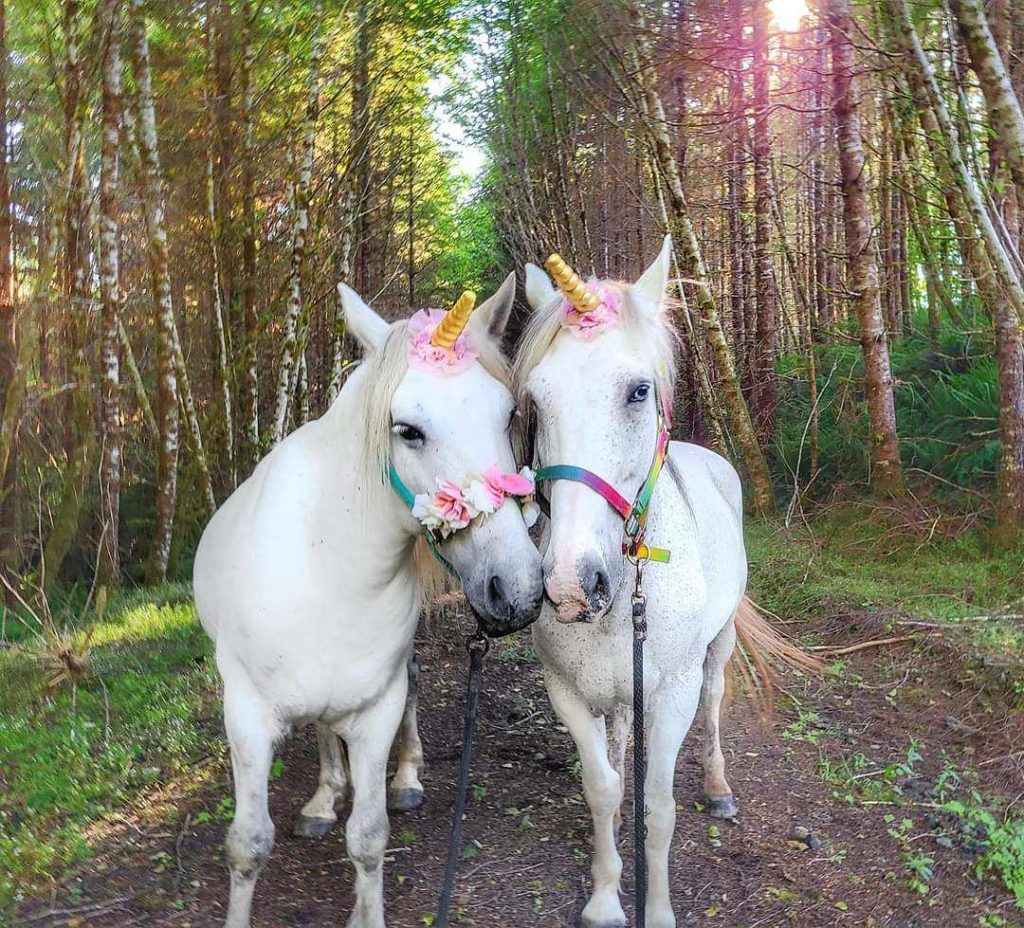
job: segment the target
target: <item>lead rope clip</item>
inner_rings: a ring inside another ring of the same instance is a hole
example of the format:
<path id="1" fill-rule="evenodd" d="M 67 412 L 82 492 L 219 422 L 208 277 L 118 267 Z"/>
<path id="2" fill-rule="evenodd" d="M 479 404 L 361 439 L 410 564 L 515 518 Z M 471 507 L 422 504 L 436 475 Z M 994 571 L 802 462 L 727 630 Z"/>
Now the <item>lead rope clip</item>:
<path id="1" fill-rule="evenodd" d="M 634 640 L 641 642 L 645 640 L 647 636 L 646 607 L 647 598 L 642 588 L 643 561 L 638 559 L 635 564 L 636 570 L 636 577 L 634 590 L 631 596 L 633 626 L 634 630 Z"/>

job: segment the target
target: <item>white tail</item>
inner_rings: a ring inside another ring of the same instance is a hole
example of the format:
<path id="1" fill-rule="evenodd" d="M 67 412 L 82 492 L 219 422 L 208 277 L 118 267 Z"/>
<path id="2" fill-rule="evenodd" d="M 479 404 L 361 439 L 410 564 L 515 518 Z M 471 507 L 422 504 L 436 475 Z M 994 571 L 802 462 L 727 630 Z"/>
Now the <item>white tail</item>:
<path id="1" fill-rule="evenodd" d="M 747 596 L 743 596 L 734 616 L 736 635 L 736 647 L 727 667 L 731 677 L 736 674 L 759 703 L 763 712 L 769 716 L 773 711 L 775 675 L 772 664 L 777 663 L 808 673 L 818 673 L 824 668 L 821 660 L 801 649 L 796 643 L 773 627 L 764 612 Z"/>

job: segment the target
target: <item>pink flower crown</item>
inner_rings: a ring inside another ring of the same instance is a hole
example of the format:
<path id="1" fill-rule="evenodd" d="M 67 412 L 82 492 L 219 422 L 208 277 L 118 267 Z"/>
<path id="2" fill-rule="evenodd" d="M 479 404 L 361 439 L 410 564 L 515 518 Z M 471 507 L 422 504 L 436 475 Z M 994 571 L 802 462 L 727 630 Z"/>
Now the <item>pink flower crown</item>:
<path id="1" fill-rule="evenodd" d="M 535 523 L 539 514 L 539 508 L 532 497 L 535 489 L 535 474 L 526 466 L 517 474 L 504 473 L 496 463 L 486 470 L 481 478 L 471 478 L 460 484 L 442 478 L 438 478 L 438 490 L 432 494 L 415 495 L 412 513 L 428 530 L 446 538 L 458 530 L 466 528 L 474 518 L 495 512 L 504 502 L 506 496 L 523 497 L 523 514 L 528 528 Z"/>
<path id="2" fill-rule="evenodd" d="M 582 340 L 589 340 L 606 329 L 618 323 L 622 306 L 622 290 L 612 285 L 601 285 L 591 278 L 586 287 L 599 298 L 600 302 L 590 310 L 582 311 L 575 307 L 567 297 L 562 300 L 562 325 Z"/>
<path id="3" fill-rule="evenodd" d="M 465 371 L 479 355 L 471 343 L 468 332 L 463 331 L 450 349 L 437 346 L 431 343 L 431 337 L 445 315 L 445 309 L 423 309 L 415 313 L 410 319 L 408 325 L 409 339 L 407 353 L 409 367 L 422 372 L 442 376 L 448 376 Z"/>

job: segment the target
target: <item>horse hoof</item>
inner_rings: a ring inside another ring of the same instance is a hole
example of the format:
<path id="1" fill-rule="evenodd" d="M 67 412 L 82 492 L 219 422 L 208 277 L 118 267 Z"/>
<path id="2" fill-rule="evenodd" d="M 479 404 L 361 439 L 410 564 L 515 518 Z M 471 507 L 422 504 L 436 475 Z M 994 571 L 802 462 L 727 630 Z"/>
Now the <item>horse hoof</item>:
<path id="1" fill-rule="evenodd" d="M 315 839 L 325 836 L 330 832 L 336 823 L 336 819 L 320 818 L 300 815 L 296 819 L 293 829 L 293 835 L 300 838 Z"/>
<path id="2" fill-rule="evenodd" d="M 424 798 L 423 791 L 409 788 L 389 791 L 388 798 L 388 807 L 390 811 L 399 812 L 408 812 L 418 808 L 423 804 Z"/>
<path id="3" fill-rule="evenodd" d="M 730 794 L 722 797 L 706 798 L 706 808 L 708 813 L 712 818 L 727 819 L 734 819 L 738 814 L 738 805 Z"/>
<path id="4" fill-rule="evenodd" d="M 616 893 L 613 897 L 602 894 L 593 896 L 582 911 L 580 922 L 582 928 L 627 928 L 627 920 Z"/>

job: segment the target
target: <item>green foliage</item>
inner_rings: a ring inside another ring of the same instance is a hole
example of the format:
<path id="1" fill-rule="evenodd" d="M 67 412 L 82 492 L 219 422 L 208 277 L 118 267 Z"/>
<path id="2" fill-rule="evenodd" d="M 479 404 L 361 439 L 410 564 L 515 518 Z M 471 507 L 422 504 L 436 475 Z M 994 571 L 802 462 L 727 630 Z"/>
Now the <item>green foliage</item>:
<path id="1" fill-rule="evenodd" d="M 997 471 L 999 454 L 997 372 L 990 342 L 946 329 L 936 350 L 917 335 L 895 341 L 891 351 L 898 428 L 905 467 L 926 471 L 955 484 L 984 487 Z M 863 483 L 868 477 L 867 425 L 863 388 L 863 361 L 858 344 L 831 344 L 817 347 L 820 424 L 818 485 Z M 786 474 L 792 474 L 799 460 L 801 482 L 809 480 L 809 448 L 805 430 L 810 411 L 802 356 L 790 355 L 779 364 L 785 390 L 780 404 L 775 453 Z"/>
<path id="2" fill-rule="evenodd" d="M 0 652 L 0 693 L 4 694 L 0 723 L 0 756 L 4 757 L 3 789 L 0 795 L 0 909 L 62 874 L 68 866 L 88 856 L 87 826 L 105 813 L 128 802 L 139 793 L 169 779 L 205 751 L 206 727 L 216 713 L 209 697 L 214 680 L 205 663 L 210 645 L 198 626 L 193 608 L 183 601 L 180 588 L 164 588 L 150 600 L 139 593 L 123 597 L 108 607 L 109 620 L 98 627 L 94 639 L 90 675 L 77 687 L 66 686 L 45 699 L 32 683 L 32 669 L 17 652 Z"/>
<path id="3" fill-rule="evenodd" d="M 949 800 L 942 806 L 943 810 L 957 817 L 966 828 L 981 836 L 983 849 L 975 861 L 974 869 L 979 878 L 990 877 L 998 879 L 1013 894 L 1018 908 L 1024 909 L 1024 819 L 1016 818 L 998 819 L 987 807 L 977 792 L 972 790 L 967 798 Z"/>

